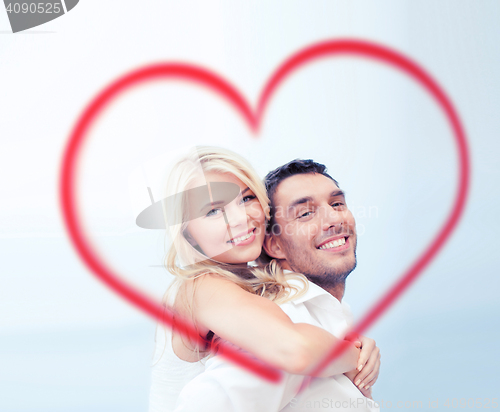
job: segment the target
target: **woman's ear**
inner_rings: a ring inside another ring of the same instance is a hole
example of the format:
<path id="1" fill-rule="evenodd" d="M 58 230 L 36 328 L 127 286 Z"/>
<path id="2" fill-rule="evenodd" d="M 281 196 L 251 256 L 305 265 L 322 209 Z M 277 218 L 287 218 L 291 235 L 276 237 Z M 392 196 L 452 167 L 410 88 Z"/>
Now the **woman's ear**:
<path id="1" fill-rule="evenodd" d="M 267 254 L 273 258 L 280 259 L 286 259 L 286 257 L 280 244 L 274 235 L 266 234 L 263 245 L 263 247 Z"/>

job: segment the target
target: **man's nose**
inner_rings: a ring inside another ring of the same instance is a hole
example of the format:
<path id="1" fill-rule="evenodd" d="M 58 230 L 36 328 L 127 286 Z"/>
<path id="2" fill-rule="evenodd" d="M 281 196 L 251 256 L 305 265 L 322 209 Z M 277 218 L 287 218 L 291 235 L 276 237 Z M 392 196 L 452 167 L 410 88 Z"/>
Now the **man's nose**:
<path id="1" fill-rule="evenodd" d="M 340 232 L 344 222 L 344 215 L 343 211 L 336 210 L 329 205 L 321 209 L 322 216 L 321 223 L 321 227 L 323 231 L 326 231 L 335 226 L 336 232 Z"/>

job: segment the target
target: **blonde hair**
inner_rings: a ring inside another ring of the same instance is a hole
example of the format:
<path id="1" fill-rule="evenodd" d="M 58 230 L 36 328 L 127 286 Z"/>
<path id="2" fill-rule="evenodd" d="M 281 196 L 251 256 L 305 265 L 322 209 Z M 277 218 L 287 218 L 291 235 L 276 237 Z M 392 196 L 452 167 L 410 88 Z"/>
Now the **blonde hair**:
<path id="1" fill-rule="evenodd" d="M 168 302 L 170 292 L 180 287 L 186 280 L 195 279 L 207 274 L 215 275 L 228 280 L 234 283 L 246 291 L 272 300 L 279 304 L 284 303 L 304 293 L 307 289 L 307 282 L 302 274 L 285 274 L 277 261 L 273 260 L 264 266 L 248 267 L 247 262 L 237 265 L 218 262 L 204 255 L 187 240 L 184 235 L 188 223 L 186 190 L 201 172 L 227 173 L 233 175 L 250 188 L 256 196 L 265 213 L 267 219 L 269 219 L 269 202 L 264 185 L 254 170 L 244 158 L 233 152 L 223 148 L 204 146 L 198 146 L 174 166 L 168 180 L 167 187 L 167 193 L 172 201 L 164 204 L 165 219 L 172 243 L 164 261 L 165 268 L 176 277 L 165 294 L 164 303 Z M 299 288 L 287 282 L 287 278 L 299 278 L 303 283 L 305 287 Z M 187 302 L 192 321 L 192 296 L 191 302 Z M 193 287 L 193 296 L 196 291 Z"/>

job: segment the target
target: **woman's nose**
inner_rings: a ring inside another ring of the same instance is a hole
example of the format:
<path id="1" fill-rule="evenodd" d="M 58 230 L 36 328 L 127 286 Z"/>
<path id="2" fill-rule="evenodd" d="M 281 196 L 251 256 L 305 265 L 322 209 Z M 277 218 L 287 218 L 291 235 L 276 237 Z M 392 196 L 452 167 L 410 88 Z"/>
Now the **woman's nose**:
<path id="1" fill-rule="evenodd" d="M 231 204 L 226 206 L 225 209 L 226 224 L 227 224 L 231 227 L 236 227 L 242 225 L 246 225 L 248 219 L 246 211 L 244 207 L 238 207 L 238 205 Z"/>

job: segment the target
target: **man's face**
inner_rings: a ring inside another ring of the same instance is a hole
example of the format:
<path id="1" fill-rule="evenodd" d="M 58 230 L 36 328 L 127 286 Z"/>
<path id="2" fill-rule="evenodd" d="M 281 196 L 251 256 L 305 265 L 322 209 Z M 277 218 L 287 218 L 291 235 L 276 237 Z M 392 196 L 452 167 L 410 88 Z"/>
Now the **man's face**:
<path id="1" fill-rule="evenodd" d="M 273 233 L 282 233 L 274 238 L 284 254 L 286 262 L 283 266 L 297 272 L 302 273 L 315 283 L 324 287 L 332 286 L 344 281 L 347 276 L 356 266 L 356 234 L 354 217 L 347 207 L 344 194 L 332 180 L 320 174 L 309 173 L 295 175 L 287 178 L 279 184 L 274 196 L 274 215 L 276 224 L 273 229 Z"/>

